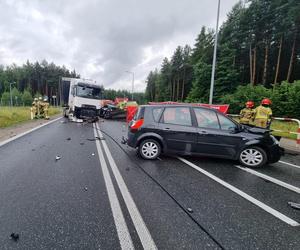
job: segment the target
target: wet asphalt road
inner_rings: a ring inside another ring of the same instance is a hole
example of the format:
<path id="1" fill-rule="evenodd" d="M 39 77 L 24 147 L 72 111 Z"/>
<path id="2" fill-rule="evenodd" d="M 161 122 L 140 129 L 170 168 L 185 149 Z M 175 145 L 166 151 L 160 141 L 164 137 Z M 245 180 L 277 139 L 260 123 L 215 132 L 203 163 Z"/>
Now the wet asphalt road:
<path id="1" fill-rule="evenodd" d="M 118 121 L 106 121 L 98 123 L 101 133 L 91 124 L 62 123 L 62 119 L 0 147 L 0 249 L 121 249 L 149 247 L 163 249 L 300 249 L 300 227 L 288 224 L 289 220 L 300 223 L 300 210 L 295 210 L 286 203 L 292 201 L 300 203 L 300 169 L 283 163 L 277 163 L 255 171 L 274 178 L 270 181 L 236 167 L 237 162 L 205 158 L 185 157 L 190 166 L 176 157 L 164 156 L 155 161 L 145 161 L 137 157 L 134 150 L 120 143 L 122 135 L 126 135 L 126 124 Z M 225 186 L 230 185 L 272 209 L 267 211 Z M 287 154 L 282 161 L 300 166 L 300 156 Z M 226 183 L 224 185 L 204 174 L 192 168 L 191 163 Z M 17 242 L 9 238 L 13 231 L 21 236 Z M 279 186 L 278 180 L 293 186 Z M 284 216 L 283 220 L 273 215 L 277 212 Z M 101 140 L 93 140 L 95 136 L 99 136 Z M 55 160 L 56 156 L 61 156 L 60 160 Z"/>

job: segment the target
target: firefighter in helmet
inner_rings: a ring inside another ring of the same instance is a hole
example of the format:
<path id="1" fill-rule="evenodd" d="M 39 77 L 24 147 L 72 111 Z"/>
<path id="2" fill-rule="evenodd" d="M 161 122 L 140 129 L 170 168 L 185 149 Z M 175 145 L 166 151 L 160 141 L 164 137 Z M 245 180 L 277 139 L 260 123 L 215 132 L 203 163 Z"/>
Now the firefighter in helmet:
<path id="1" fill-rule="evenodd" d="M 48 120 L 49 119 L 49 115 L 48 113 L 49 109 L 49 105 L 48 98 L 46 95 L 43 100 L 43 105 L 42 103 L 43 108 L 44 118 Z"/>
<path id="2" fill-rule="evenodd" d="M 38 99 L 38 118 L 44 117 L 43 116 L 43 98 L 40 96 Z"/>
<path id="3" fill-rule="evenodd" d="M 34 98 L 34 100 L 32 104 L 31 111 L 31 119 L 38 118 L 38 98 Z"/>
<path id="4" fill-rule="evenodd" d="M 241 110 L 240 113 L 240 122 L 241 124 L 245 124 L 247 125 L 252 124 L 254 116 L 254 102 L 252 101 L 247 101 L 246 103 L 246 107 Z"/>
<path id="5" fill-rule="evenodd" d="M 272 115 L 272 111 L 270 107 L 270 106 L 272 103 L 270 99 L 266 98 L 265 98 L 261 101 L 261 105 L 256 108 L 255 111 L 255 115 L 254 120 L 255 126 L 263 128 L 270 128 Z"/>

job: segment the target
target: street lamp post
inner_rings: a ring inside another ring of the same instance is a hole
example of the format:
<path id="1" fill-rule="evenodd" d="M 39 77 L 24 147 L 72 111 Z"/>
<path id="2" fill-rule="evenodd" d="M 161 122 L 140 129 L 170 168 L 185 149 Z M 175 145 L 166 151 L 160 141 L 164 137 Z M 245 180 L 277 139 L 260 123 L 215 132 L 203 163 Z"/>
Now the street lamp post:
<path id="1" fill-rule="evenodd" d="M 218 30 L 219 22 L 220 4 L 220 0 L 218 0 L 217 20 L 216 26 L 215 37 L 214 47 L 213 62 L 212 68 L 211 83 L 210 89 L 209 104 L 212 104 L 213 98 L 214 84 L 216 60 L 217 49 L 218 39 Z"/>
<path id="2" fill-rule="evenodd" d="M 132 98 L 131 98 L 133 102 L 134 85 L 134 72 L 128 71 L 124 71 L 127 73 L 133 74 L 132 75 Z"/>
<path id="3" fill-rule="evenodd" d="M 11 85 L 14 84 L 15 84 L 15 82 L 11 82 L 10 85 L 10 105 L 12 108 L 12 96 Z"/>

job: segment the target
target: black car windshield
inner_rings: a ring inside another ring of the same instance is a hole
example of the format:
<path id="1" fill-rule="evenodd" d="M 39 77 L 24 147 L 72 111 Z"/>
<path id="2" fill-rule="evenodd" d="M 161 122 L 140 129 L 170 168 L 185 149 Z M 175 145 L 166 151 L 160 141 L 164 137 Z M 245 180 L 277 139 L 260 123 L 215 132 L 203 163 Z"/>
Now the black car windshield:
<path id="1" fill-rule="evenodd" d="M 101 90 L 100 88 L 96 88 L 85 86 L 77 86 L 76 91 L 76 95 L 80 97 L 96 99 L 101 99 Z"/>

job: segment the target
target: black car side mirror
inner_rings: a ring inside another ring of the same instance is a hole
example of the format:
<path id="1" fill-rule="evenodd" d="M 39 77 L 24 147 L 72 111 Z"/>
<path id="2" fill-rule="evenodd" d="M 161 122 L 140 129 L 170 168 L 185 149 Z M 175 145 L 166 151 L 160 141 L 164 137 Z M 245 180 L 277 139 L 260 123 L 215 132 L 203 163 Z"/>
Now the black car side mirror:
<path id="1" fill-rule="evenodd" d="M 230 133 L 235 134 L 233 133 L 237 133 L 241 131 L 241 128 L 238 126 L 234 126 L 236 127 L 230 127 L 229 129 Z"/>

